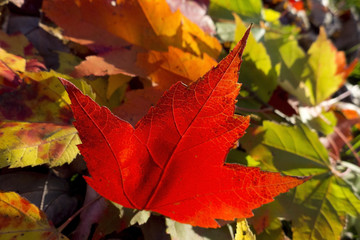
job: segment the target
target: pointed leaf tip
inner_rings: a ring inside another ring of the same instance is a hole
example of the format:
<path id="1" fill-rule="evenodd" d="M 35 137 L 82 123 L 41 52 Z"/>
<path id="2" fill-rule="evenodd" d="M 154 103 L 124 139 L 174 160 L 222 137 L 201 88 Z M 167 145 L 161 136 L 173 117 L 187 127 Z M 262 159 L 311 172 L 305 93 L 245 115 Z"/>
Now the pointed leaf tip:
<path id="1" fill-rule="evenodd" d="M 237 140 L 242 137 L 249 124 L 249 118 L 234 114 L 236 98 L 239 92 L 238 75 L 243 51 L 250 33 L 250 27 L 232 52 L 215 67 L 193 84 L 186 86 L 179 82 L 173 85 L 137 124 L 135 127 L 113 115 L 107 108 L 101 107 L 89 98 L 85 96 L 74 86 L 65 80 L 61 79 L 72 101 L 72 109 L 76 120 L 74 124 L 83 143 L 78 146 L 86 162 L 91 178 L 86 178 L 87 183 L 104 197 L 125 207 L 141 209 L 157 212 L 180 222 L 202 227 L 220 227 L 216 219 L 230 220 L 253 216 L 251 210 L 271 201 L 274 197 L 302 183 L 305 179 L 283 176 L 278 173 L 263 172 L 256 168 L 224 163 L 227 154 Z"/>
<path id="2" fill-rule="evenodd" d="M 242 38 L 237 44 L 234 48 L 233 51 L 238 52 L 239 56 L 242 57 L 243 52 L 245 48 L 248 38 L 249 37 L 252 26 L 252 22 L 244 34 Z"/>
<path id="3" fill-rule="evenodd" d="M 76 86 L 67 80 L 63 78 L 59 77 L 58 78 L 59 80 L 65 88 L 66 89 L 69 87 L 73 86 L 74 87 Z"/>

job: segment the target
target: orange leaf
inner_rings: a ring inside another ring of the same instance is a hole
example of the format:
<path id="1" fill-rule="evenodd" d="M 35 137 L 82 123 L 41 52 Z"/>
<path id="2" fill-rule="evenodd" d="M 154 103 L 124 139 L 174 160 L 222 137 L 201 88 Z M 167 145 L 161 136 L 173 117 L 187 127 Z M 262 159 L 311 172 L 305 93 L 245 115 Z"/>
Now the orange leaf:
<path id="1" fill-rule="evenodd" d="M 174 46 L 195 54 L 200 55 L 204 52 L 215 58 L 220 54 L 221 44 L 214 38 L 204 33 L 197 25 L 192 23 L 178 11 L 173 13 L 165 0 L 157 0 L 153 1 L 141 0 L 120 0 L 114 1 L 88 0 L 68 1 L 62 0 L 58 1 L 50 0 L 43 1 L 43 9 L 47 16 L 64 29 L 64 34 L 73 41 L 83 44 L 90 45 L 97 52 L 104 52 L 126 46 L 124 41 L 119 42 L 119 38 L 126 41 L 127 42 L 147 49 L 151 49 L 161 51 L 166 51 L 168 46 Z"/>
<path id="2" fill-rule="evenodd" d="M 162 89 L 167 89 L 173 84 L 179 81 L 181 81 L 186 84 L 190 84 L 195 81 L 203 75 L 212 67 L 216 65 L 216 61 L 210 57 L 205 53 L 204 54 L 203 58 L 198 57 L 194 55 L 184 52 L 180 49 L 169 47 L 168 52 L 164 52 L 150 51 L 146 53 L 139 53 L 138 56 L 137 65 L 143 69 L 147 70 L 147 74 L 153 82 L 157 83 Z"/>

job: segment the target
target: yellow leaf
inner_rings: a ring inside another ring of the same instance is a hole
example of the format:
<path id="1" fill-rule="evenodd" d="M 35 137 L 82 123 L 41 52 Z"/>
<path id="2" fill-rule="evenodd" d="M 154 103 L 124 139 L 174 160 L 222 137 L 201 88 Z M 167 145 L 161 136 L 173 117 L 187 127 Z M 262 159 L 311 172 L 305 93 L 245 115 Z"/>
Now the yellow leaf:
<path id="1" fill-rule="evenodd" d="M 109 101 L 110 98 L 117 89 L 125 84 L 130 81 L 132 77 L 130 76 L 125 75 L 121 74 L 116 74 L 118 75 L 110 75 L 108 79 L 108 83 L 106 95 L 106 97 Z"/>
<path id="2" fill-rule="evenodd" d="M 5 51 L 4 49 L 0 48 L 0 71 L 2 76 L 4 71 L 17 72 L 24 72 L 25 70 L 26 64 L 26 60 L 23 58 L 12 54 Z"/>
<path id="3" fill-rule="evenodd" d="M 79 152 L 76 145 L 81 143 L 76 130 L 73 126 L 59 125 L 51 123 L 38 123 L 16 122 L 0 122 L 0 168 L 7 166 L 13 167 L 20 167 L 33 166 L 43 164 L 47 164 L 51 167 L 59 166 L 65 163 L 70 163 L 76 156 Z"/>
<path id="4" fill-rule="evenodd" d="M 235 240 L 256 240 L 256 237 L 251 231 L 246 220 L 247 219 L 238 219 L 237 222 L 237 226 L 236 231 Z"/>
<path id="5" fill-rule="evenodd" d="M 0 239 L 5 240 L 25 240 L 29 239 L 44 240 L 65 240 L 67 238 L 57 231 L 55 227 L 51 225 L 42 211 L 15 192 L 9 192 L 1 193 L 0 191 Z"/>

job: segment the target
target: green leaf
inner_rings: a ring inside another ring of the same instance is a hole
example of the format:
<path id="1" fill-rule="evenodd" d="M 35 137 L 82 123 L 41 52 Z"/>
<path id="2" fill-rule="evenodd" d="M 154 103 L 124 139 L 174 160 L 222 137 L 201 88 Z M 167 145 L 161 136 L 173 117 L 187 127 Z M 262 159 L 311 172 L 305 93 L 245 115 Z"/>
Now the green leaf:
<path id="1" fill-rule="evenodd" d="M 55 72 L 58 72 L 64 74 L 70 74 L 74 71 L 75 67 L 81 63 L 82 59 L 70 53 L 58 51 L 57 52 L 59 60 L 59 65 Z M 68 79 L 67 77 L 66 79 Z"/>
<path id="2" fill-rule="evenodd" d="M 294 96 L 302 103 L 306 105 L 311 105 L 314 101 L 313 97 L 311 92 L 305 84 L 305 78 L 310 75 L 310 70 L 307 66 L 307 61 L 306 56 L 302 49 L 298 45 L 297 41 L 294 39 L 288 39 L 284 44 L 279 47 L 280 56 L 281 60 L 279 78 L 279 85 L 288 92 Z"/>
<path id="3" fill-rule="evenodd" d="M 316 105 L 330 97 L 339 87 L 343 80 L 340 75 L 336 75 L 337 69 L 336 57 L 337 51 L 330 41 L 326 36 L 325 30 L 321 27 L 320 32 L 317 40 L 313 43 L 308 51 L 308 61 L 312 74 L 305 81 L 309 88 L 312 92 L 314 99 L 313 105 Z"/>
<path id="4" fill-rule="evenodd" d="M 264 133 L 263 140 L 260 144 L 268 148 L 272 152 L 274 166 L 283 173 L 301 176 L 312 174 L 312 178 L 294 190 L 277 198 L 279 202 L 280 206 L 286 206 L 286 211 L 279 211 L 279 217 L 284 217 L 292 221 L 293 240 L 304 239 L 339 239 L 345 223 L 346 215 L 356 216 L 360 214 L 360 200 L 355 194 L 351 184 L 343 180 L 340 176 L 339 171 L 329 161 L 327 151 L 319 141 L 317 134 L 304 125 L 299 123 L 295 126 L 280 125 L 269 121 L 265 121 L 261 129 Z"/>
<path id="5" fill-rule="evenodd" d="M 51 70 L 50 72 L 25 72 L 23 73 L 28 83 L 23 84 L 18 88 L 13 91 L 5 92 L 0 99 L 0 106 L 4 121 L 0 123 L 0 167 L 10 166 L 11 168 L 18 167 L 34 166 L 44 164 L 54 167 L 69 163 L 76 157 L 79 152 L 76 145 L 81 143 L 76 130 L 71 123 L 73 119 L 72 113 L 70 107 L 70 100 L 64 88 L 59 81 L 57 77 L 67 77 L 83 91 L 91 97 L 95 97 L 91 87 L 85 81 L 74 79 Z"/>
<path id="6" fill-rule="evenodd" d="M 279 20 L 281 16 L 281 12 L 276 11 L 270 8 L 265 8 L 263 9 L 264 13 L 264 20 L 271 23 L 276 25 L 280 25 L 280 21 Z"/>
<path id="7" fill-rule="evenodd" d="M 76 157 L 79 152 L 76 145 L 81 143 L 76 130 L 73 126 L 59 125 L 51 123 L 39 123 L 17 122 L 2 122 L 0 125 L 0 168 L 10 166 L 11 168 L 18 167 L 34 166 L 43 164 L 47 164 L 51 167 L 59 166 L 72 161 Z"/>
<path id="8" fill-rule="evenodd" d="M 257 235 L 256 239 L 259 240 L 269 240 L 267 239 L 276 240 L 282 240 L 286 239 L 285 236 L 285 235 L 282 229 L 282 224 L 278 217 L 272 221 L 271 221 L 266 229 L 264 229 L 264 231 Z"/>
<path id="9" fill-rule="evenodd" d="M 281 63 L 279 79 L 280 86 L 293 95 L 304 105 L 309 105 L 314 106 L 329 98 L 341 85 L 343 81 L 342 75 L 337 73 L 337 49 L 332 45 L 331 41 L 327 39 L 325 31 L 321 28 L 319 36 L 315 42 L 311 46 L 306 55 L 298 45 L 295 39 L 290 39 L 279 46 L 279 50 L 281 58 Z"/>
<path id="10" fill-rule="evenodd" d="M 296 42 L 296 37 L 298 33 L 298 29 L 294 26 L 280 26 L 272 29 L 274 30 L 272 31 L 266 31 L 264 35 L 264 45 L 271 59 L 273 66 L 275 66 L 280 63 L 281 63 L 282 59 L 282 57 L 279 50 L 283 45 L 289 42 Z M 302 54 L 304 54 L 303 51 Z"/>
<path id="11" fill-rule="evenodd" d="M 238 14 L 243 18 L 250 22 L 254 22 L 257 23 L 260 21 L 261 17 L 262 5 L 262 1 L 260 0 L 212 0 L 210 3 L 210 15 L 215 16 L 213 15 L 218 16 L 218 17 L 222 15 L 221 11 L 225 11 L 220 8 L 222 8 Z"/>
<path id="12" fill-rule="evenodd" d="M 55 71 L 51 70 L 48 72 L 27 72 L 25 73 L 27 77 L 31 78 L 31 79 L 40 83 L 43 81 L 47 81 L 54 82 L 55 80 L 56 86 L 62 86 L 59 81 L 58 78 L 63 78 L 67 79 L 77 86 L 80 90 L 93 99 L 97 98 L 96 97 L 96 96 L 90 84 L 89 85 L 86 81 L 79 79 L 73 78 L 65 74 L 59 73 Z M 56 90 L 57 93 L 62 93 L 61 97 L 65 97 L 62 95 L 67 95 L 63 87 L 60 87 L 60 90 Z M 66 98 L 65 96 L 66 101 L 70 104 L 70 101 L 67 96 Z"/>
<path id="13" fill-rule="evenodd" d="M 247 45 L 244 51 L 243 56 L 243 60 L 241 70 L 239 76 L 239 80 L 243 85 L 243 89 L 248 89 L 255 93 L 263 102 L 267 102 L 270 98 L 274 89 L 276 88 L 277 84 L 277 77 L 275 72 L 272 66 L 271 60 L 264 46 L 261 42 L 257 42 L 254 37 L 252 33 L 251 33 L 247 41 Z M 247 28 L 239 17 L 235 13 L 234 15 L 236 24 L 235 39 L 235 43 L 239 41 L 244 34 Z M 242 101 L 237 104 L 242 104 Z"/>
<path id="14" fill-rule="evenodd" d="M 345 216 L 348 214 L 355 216 L 359 214 L 360 205 L 360 201 L 354 194 L 351 186 L 339 177 L 326 173 L 317 176 L 296 189 L 295 197 L 293 200 L 293 206 L 294 212 L 288 214 L 292 214 L 293 227 L 293 239 L 339 239 L 345 223 Z"/>
<path id="15" fill-rule="evenodd" d="M 95 101 L 100 105 L 105 106 L 112 110 L 113 108 L 118 107 L 123 100 L 124 100 L 127 84 L 126 83 L 131 79 L 121 79 L 117 77 L 120 75 L 112 75 L 107 79 L 103 77 L 98 77 L 95 79 L 91 81 L 89 81 L 90 86 L 93 88 L 96 95 Z M 121 83 L 122 84 L 118 85 L 116 89 L 115 89 L 111 86 L 116 85 L 116 81 L 120 81 Z"/>
<path id="16" fill-rule="evenodd" d="M 216 29 L 216 33 L 219 38 L 221 42 L 232 42 L 234 39 L 234 35 L 236 27 L 236 26 L 234 23 L 230 22 L 217 22 L 215 23 Z"/>
<path id="17" fill-rule="evenodd" d="M 326 112 L 322 112 L 320 116 L 314 117 L 308 112 L 313 110 L 310 108 L 304 108 L 300 107 L 299 109 L 299 113 L 302 120 L 302 122 L 307 123 L 311 128 L 316 130 L 325 135 L 328 135 L 334 132 L 334 129 L 337 123 L 337 119 L 333 111 Z"/>
<path id="18" fill-rule="evenodd" d="M 273 154 L 274 158 L 274 166 L 281 171 L 287 174 L 300 176 L 313 175 L 329 171 L 329 163 L 327 150 L 326 150 L 319 140 L 317 134 L 304 125 L 299 123 L 299 126 L 292 126 L 280 125 L 269 121 L 265 121 L 263 127 L 265 133 L 264 137 L 263 144 L 269 148 Z"/>

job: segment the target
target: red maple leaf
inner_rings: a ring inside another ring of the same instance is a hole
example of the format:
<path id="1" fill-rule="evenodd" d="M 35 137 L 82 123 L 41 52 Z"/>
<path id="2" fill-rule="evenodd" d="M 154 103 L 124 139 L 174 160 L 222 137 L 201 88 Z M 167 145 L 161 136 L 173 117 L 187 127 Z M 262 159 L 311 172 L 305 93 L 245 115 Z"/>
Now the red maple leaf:
<path id="1" fill-rule="evenodd" d="M 234 115 L 234 106 L 240 87 L 237 82 L 242 53 L 250 30 L 228 56 L 196 82 L 188 87 L 179 81 L 165 92 L 155 107 L 150 108 L 149 112 L 137 123 L 135 127 L 113 115 L 107 107 L 101 107 L 88 97 L 83 95 L 75 86 L 65 80 L 61 80 L 71 99 L 73 112 L 76 120 L 75 124 L 83 143 L 78 146 L 87 163 L 91 177 L 85 177 L 88 184 L 104 197 L 129 208 L 152 210 L 178 221 L 202 227 L 218 227 L 217 219 L 232 220 L 236 218 L 244 218 L 252 216 L 251 210 L 273 200 L 273 197 L 302 183 L 307 179 L 287 176 L 282 176 L 278 173 L 262 172 L 258 168 L 224 163 L 227 154 L 234 144 L 244 133 L 249 124 L 249 117 Z"/>

